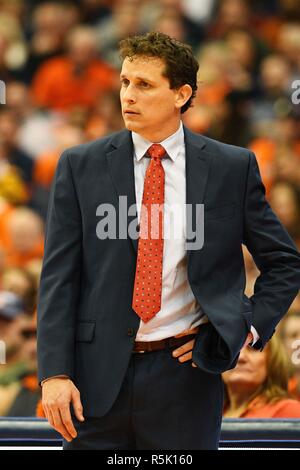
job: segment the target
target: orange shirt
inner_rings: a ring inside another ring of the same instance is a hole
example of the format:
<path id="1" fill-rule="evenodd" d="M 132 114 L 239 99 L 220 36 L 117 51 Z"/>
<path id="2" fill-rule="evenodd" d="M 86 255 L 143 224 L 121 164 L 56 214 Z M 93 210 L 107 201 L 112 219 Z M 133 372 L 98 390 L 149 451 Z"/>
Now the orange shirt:
<path id="1" fill-rule="evenodd" d="M 287 398 L 283 398 L 275 402 L 267 403 L 265 401 L 262 397 L 258 396 L 249 404 L 247 408 L 239 417 L 242 418 L 300 418 L 300 403 L 296 400 Z"/>
<path id="2" fill-rule="evenodd" d="M 33 179 L 35 183 L 42 186 L 47 189 L 49 189 L 51 185 L 55 172 L 60 155 L 58 151 L 53 150 L 48 152 L 41 155 L 39 159 L 35 161 L 33 175 Z"/>
<path id="3" fill-rule="evenodd" d="M 7 246 L 9 242 L 8 239 L 9 239 L 7 227 L 9 222 L 10 217 L 15 210 L 15 207 L 6 201 L 2 199 L 0 199 L 0 245 L 3 245 Z"/>
<path id="4" fill-rule="evenodd" d="M 256 154 L 258 164 L 262 179 L 265 186 L 267 195 L 269 194 L 273 181 L 273 169 L 276 146 L 275 142 L 270 139 L 266 138 L 257 138 L 252 141 L 250 146 L 250 150 Z"/>
<path id="5" fill-rule="evenodd" d="M 115 83 L 116 71 L 111 67 L 100 60 L 96 59 L 90 62 L 81 75 L 74 74 L 74 65 L 68 57 L 59 57 L 50 59 L 41 65 L 34 77 L 32 88 L 33 99 L 36 105 L 62 111 L 67 111 L 78 104 L 87 107 L 91 107 L 104 92 L 113 88 Z"/>
<path id="6" fill-rule="evenodd" d="M 288 384 L 288 389 L 290 396 L 291 396 L 297 400 L 299 400 L 300 402 L 300 385 L 297 378 L 294 376 L 290 378 Z"/>
<path id="7" fill-rule="evenodd" d="M 42 236 L 40 239 L 30 251 L 29 250 L 23 253 L 16 251 L 15 247 L 11 245 L 4 252 L 4 267 L 7 268 L 12 267 L 16 267 L 25 268 L 27 263 L 34 259 L 42 259 L 44 252 L 44 240 Z"/>
<path id="8" fill-rule="evenodd" d="M 277 145 L 276 140 L 265 137 L 260 137 L 255 139 L 251 141 L 249 147 L 256 155 L 258 164 L 262 179 L 266 189 L 267 196 L 268 196 L 273 183 L 274 175 L 274 167 L 276 151 L 276 147 Z M 291 148 L 300 159 L 300 142 L 299 140 L 292 143 Z"/>

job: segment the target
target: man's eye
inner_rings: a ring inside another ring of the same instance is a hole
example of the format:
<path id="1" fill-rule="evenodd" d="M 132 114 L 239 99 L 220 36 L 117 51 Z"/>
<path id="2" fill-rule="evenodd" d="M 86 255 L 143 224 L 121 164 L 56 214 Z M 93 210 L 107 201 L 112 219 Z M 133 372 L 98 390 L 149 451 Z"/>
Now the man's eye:
<path id="1" fill-rule="evenodd" d="M 148 88 L 150 85 L 146 82 L 140 82 L 140 86 L 144 88 Z"/>
<path id="2" fill-rule="evenodd" d="M 128 86 L 129 82 L 127 79 L 123 79 L 122 78 L 121 83 L 123 86 Z"/>

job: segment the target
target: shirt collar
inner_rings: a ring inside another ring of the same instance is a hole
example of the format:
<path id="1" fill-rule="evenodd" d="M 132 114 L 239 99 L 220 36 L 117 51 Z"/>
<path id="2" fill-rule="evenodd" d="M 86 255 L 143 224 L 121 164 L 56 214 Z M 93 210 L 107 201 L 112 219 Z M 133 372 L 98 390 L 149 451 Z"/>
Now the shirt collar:
<path id="1" fill-rule="evenodd" d="M 180 151 L 180 149 L 184 144 L 184 135 L 182 122 L 180 120 L 180 125 L 177 131 L 166 139 L 160 143 L 165 149 L 167 153 L 171 159 L 174 163 Z M 144 157 L 148 149 L 153 143 L 144 138 L 140 135 L 132 131 L 132 136 L 133 144 L 134 148 L 135 158 L 139 161 Z"/>

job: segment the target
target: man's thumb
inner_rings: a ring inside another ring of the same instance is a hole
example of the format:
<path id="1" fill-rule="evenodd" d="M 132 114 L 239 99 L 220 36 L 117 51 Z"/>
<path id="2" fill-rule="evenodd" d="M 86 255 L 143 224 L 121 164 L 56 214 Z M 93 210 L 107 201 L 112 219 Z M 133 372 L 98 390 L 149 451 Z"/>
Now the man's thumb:
<path id="1" fill-rule="evenodd" d="M 74 411 L 76 418 L 80 421 L 84 421 L 83 411 L 83 407 L 80 399 L 80 395 L 78 391 L 76 390 L 75 389 L 72 393 L 72 402 Z"/>

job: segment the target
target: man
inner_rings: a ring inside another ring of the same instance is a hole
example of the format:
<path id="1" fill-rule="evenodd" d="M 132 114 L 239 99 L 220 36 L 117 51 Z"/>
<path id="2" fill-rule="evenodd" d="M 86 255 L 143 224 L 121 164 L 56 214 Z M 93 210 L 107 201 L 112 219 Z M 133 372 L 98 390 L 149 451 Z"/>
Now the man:
<path id="1" fill-rule="evenodd" d="M 43 406 L 50 424 L 64 436 L 64 449 L 217 449 L 222 413 L 223 390 L 220 373 L 235 366 L 241 347 L 253 341 L 255 348 L 262 349 L 298 291 L 300 259 L 294 245 L 266 202 L 255 158 L 248 150 L 222 144 L 191 132 L 181 125 L 181 115 L 190 105 L 196 91 L 198 65 L 189 47 L 161 33 L 151 33 L 122 40 L 121 100 L 123 117 L 127 129 L 106 138 L 67 150 L 60 159 L 50 198 L 44 259 L 39 298 L 39 331 L 38 336 L 39 378 L 43 385 Z M 249 299 L 243 294 L 245 285 L 242 242 L 246 244 L 261 271 L 253 298 Z M 119 198 L 127 196 L 126 235 L 105 237 L 103 222 L 105 213 L 115 208 L 116 218 L 124 233 L 124 217 Z M 166 236 L 172 222 L 151 209 L 173 205 L 185 208 L 186 217 L 176 236 Z M 204 203 L 204 244 L 199 243 L 195 221 L 196 207 Z M 135 239 L 132 227 L 137 215 L 131 206 L 136 203 L 139 224 L 139 240 Z"/>

